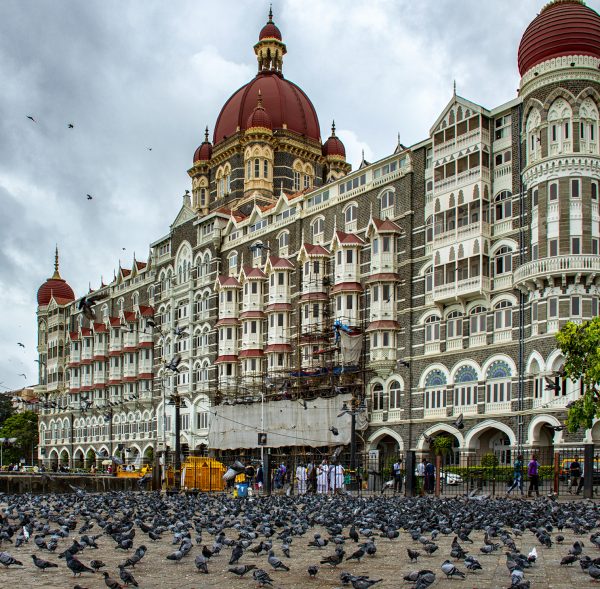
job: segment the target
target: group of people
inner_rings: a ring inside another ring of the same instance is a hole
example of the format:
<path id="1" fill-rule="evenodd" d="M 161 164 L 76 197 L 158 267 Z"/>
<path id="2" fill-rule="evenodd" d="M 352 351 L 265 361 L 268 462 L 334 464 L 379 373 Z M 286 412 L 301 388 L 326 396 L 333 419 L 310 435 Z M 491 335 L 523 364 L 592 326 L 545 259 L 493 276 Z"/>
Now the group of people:
<path id="1" fill-rule="evenodd" d="M 417 475 L 422 482 L 422 488 L 424 493 L 431 494 L 435 491 L 435 467 L 431 461 L 427 458 L 423 458 L 421 463 L 417 466 Z"/>

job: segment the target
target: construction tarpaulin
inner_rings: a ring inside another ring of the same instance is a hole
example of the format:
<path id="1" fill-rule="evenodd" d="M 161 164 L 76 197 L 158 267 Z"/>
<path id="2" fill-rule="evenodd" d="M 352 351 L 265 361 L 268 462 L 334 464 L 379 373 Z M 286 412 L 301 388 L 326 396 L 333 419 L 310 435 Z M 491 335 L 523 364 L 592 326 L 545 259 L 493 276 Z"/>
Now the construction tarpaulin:
<path id="1" fill-rule="evenodd" d="M 313 400 L 293 400 L 271 401 L 265 403 L 257 402 L 246 405 L 220 405 L 213 408 L 209 428 L 208 445 L 210 449 L 229 450 L 247 448 L 259 448 L 258 433 L 263 432 L 267 433 L 265 447 L 304 446 L 316 447 L 332 445 L 346 445 L 350 443 L 351 418 L 348 412 L 338 418 L 344 403 L 351 404 L 351 394 L 342 394 L 329 398 L 317 398 Z M 335 428 L 337 436 L 330 429 Z"/>
<path id="2" fill-rule="evenodd" d="M 362 348 L 363 338 L 362 334 L 354 335 L 350 335 L 344 332 L 341 332 L 340 346 L 341 350 L 341 355 L 344 365 L 359 365 Z"/>

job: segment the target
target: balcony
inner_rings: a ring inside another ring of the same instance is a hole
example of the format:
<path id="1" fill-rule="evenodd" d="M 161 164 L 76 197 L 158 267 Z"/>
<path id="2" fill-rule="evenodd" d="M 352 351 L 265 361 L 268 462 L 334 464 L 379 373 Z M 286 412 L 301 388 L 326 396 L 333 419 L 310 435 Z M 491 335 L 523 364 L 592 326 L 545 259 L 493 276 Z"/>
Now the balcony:
<path id="1" fill-rule="evenodd" d="M 220 304 L 219 309 L 219 319 L 228 318 L 237 318 L 239 315 L 239 311 L 237 302 L 225 302 Z"/>
<path id="2" fill-rule="evenodd" d="M 429 342 L 425 343 L 424 354 L 427 355 L 435 354 L 439 354 L 441 350 L 440 342 L 439 341 L 435 341 L 433 342 Z"/>
<path id="3" fill-rule="evenodd" d="M 485 346 L 487 342 L 487 333 L 478 333 L 480 334 L 471 335 L 469 338 L 469 348 Z"/>
<path id="4" fill-rule="evenodd" d="M 374 411 L 371 413 L 370 422 L 373 423 L 381 423 L 383 422 L 384 412 L 382 411 Z"/>
<path id="5" fill-rule="evenodd" d="M 484 222 L 478 222 L 472 223 L 434 235 L 434 239 L 433 248 L 439 248 L 448 245 L 462 242 L 470 238 L 479 237 L 489 238 L 491 236 L 489 223 Z"/>
<path id="6" fill-rule="evenodd" d="M 511 413 L 511 401 L 503 401 L 501 402 L 490 402 L 485 404 L 485 414 L 494 413 Z"/>
<path id="7" fill-rule="evenodd" d="M 461 414 L 465 416 L 472 415 L 477 415 L 477 404 L 469 404 L 467 405 L 454 405 L 453 410 L 453 416 L 457 416 Z"/>
<path id="8" fill-rule="evenodd" d="M 501 330 L 496 330 L 493 335 L 493 339 L 494 343 L 503 343 L 512 341 L 512 329 L 505 329 Z"/>
<path id="9" fill-rule="evenodd" d="M 544 279 L 553 276 L 567 276 L 571 275 L 594 276 L 600 272 L 600 257 L 593 255 L 565 255 L 546 258 L 529 262 L 518 268 L 514 273 L 514 282 L 515 286 L 522 285 L 532 290 L 542 286 Z"/>
<path id="10" fill-rule="evenodd" d="M 424 413 L 423 418 L 441 417 L 447 417 L 447 409 L 444 405 L 443 407 L 429 408 L 424 408 Z"/>
<path id="11" fill-rule="evenodd" d="M 444 285 L 434 286 L 433 295 L 433 301 L 437 303 L 448 302 L 459 299 L 468 299 L 479 296 L 490 290 L 490 278 L 485 276 L 475 276 L 475 277 L 459 280 L 453 283 Z"/>
<path id="12" fill-rule="evenodd" d="M 335 271 L 335 283 L 354 282 L 359 282 L 360 271 L 358 264 L 349 264 L 343 263 L 339 265 L 336 264 Z"/>
<path id="13" fill-rule="evenodd" d="M 461 336 L 460 338 L 458 338 L 448 339 L 446 343 L 446 351 L 452 351 L 459 350 L 463 349 L 463 341 Z"/>
<path id="14" fill-rule="evenodd" d="M 397 357 L 397 352 L 396 348 L 371 348 L 369 352 L 370 362 L 374 363 L 389 364 L 393 364 L 395 365 Z"/>

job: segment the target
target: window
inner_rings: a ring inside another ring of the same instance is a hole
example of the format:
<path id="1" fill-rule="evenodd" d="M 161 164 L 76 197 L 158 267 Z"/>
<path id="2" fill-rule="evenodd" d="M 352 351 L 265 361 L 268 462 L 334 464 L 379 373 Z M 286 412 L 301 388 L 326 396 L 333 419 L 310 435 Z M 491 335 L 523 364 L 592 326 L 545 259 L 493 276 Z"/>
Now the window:
<path id="1" fill-rule="evenodd" d="M 511 400 L 511 369 L 505 361 L 501 360 L 497 360 L 491 364 L 487 372 L 486 403 L 503 403 Z"/>
<path id="2" fill-rule="evenodd" d="M 495 140 L 501 139 L 505 137 L 510 137 L 511 114 L 500 117 L 495 120 Z"/>
<path id="3" fill-rule="evenodd" d="M 429 342 L 440 341 L 440 319 L 437 315 L 432 315 L 425 320 L 425 341 Z"/>
<path id="4" fill-rule="evenodd" d="M 532 206 L 534 207 L 538 206 L 539 189 L 537 188 L 536 188 L 532 190 Z"/>
<path id="5" fill-rule="evenodd" d="M 433 241 L 434 232 L 433 217 L 434 216 L 429 216 L 426 220 L 426 242 L 429 243 Z"/>
<path id="6" fill-rule="evenodd" d="M 433 289 L 433 267 L 429 267 L 425 272 L 425 292 L 430 294 Z"/>
<path id="7" fill-rule="evenodd" d="M 379 411 L 384 409 L 384 396 L 383 385 L 378 383 L 379 384 L 374 385 L 372 392 L 373 411 Z"/>
<path id="8" fill-rule="evenodd" d="M 432 166 L 433 158 L 433 149 L 431 148 L 427 148 L 426 153 L 426 164 L 425 168 L 429 170 Z"/>
<path id="9" fill-rule="evenodd" d="M 201 411 L 196 414 L 197 421 L 196 424 L 197 429 L 208 429 L 208 411 Z"/>
<path id="10" fill-rule="evenodd" d="M 354 250 L 350 249 L 349 248 L 346 252 L 346 263 L 349 264 L 353 264 L 354 252 Z"/>
<path id="11" fill-rule="evenodd" d="M 454 381 L 454 406 L 460 406 L 471 405 L 477 403 L 477 374 L 474 368 L 470 366 L 462 366 L 457 370 Z"/>
<path id="12" fill-rule="evenodd" d="M 237 253 L 233 253 L 229 255 L 229 269 L 231 270 L 235 270 L 237 266 Z"/>
<path id="13" fill-rule="evenodd" d="M 571 179 L 571 198 L 579 198 L 580 196 L 580 180 L 578 179 Z"/>
<path id="14" fill-rule="evenodd" d="M 448 315 L 447 320 L 447 330 L 446 337 L 449 339 L 459 338 L 462 337 L 462 314 L 457 311 L 453 311 Z"/>
<path id="15" fill-rule="evenodd" d="M 592 254 L 594 255 L 598 255 L 599 251 L 599 239 L 597 238 L 592 238 L 592 244 L 591 242 L 592 248 Z"/>
<path id="16" fill-rule="evenodd" d="M 512 304 L 508 301 L 502 301 L 496 305 L 494 314 L 495 318 L 495 329 L 497 330 L 510 329 L 512 326 Z"/>
<path id="17" fill-rule="evenodd" d="M 366 173 L 361 175 L 353 178 L 339 185 L 339 195 L 343 194 L 348 191 L 355 189 L 366 184 Z"/>
<path id="18" fill-rule="evenodd" d="M 571 299 L 571 315 L 577 317 L 581 315 L 581 298 L 578 296 L 572 296 Z"/>
<path id="19" fill-rule="evenodd" d="M 322 217 L 314 220 L 312 224 L 312 230 L 313 238 L 318 236 L 322 236 L 324 232 L 324 220 Z"/>
<path id="20" fill-rule="evenodd" d="M 591 302 L 591 317 L 593 318 L 598 316 L 598 297 L 592 297 Z"/>
<path id="21" fill-rule="evenodd" d="M 280 249 L 283 249 L 288 247 L 289 245 L 289 241 L 290 235 L 288 231 L 281 233 L 278 238 L 278 245 Z"/>
<path id="22" fill-rule="evenodd" d="M 264 159 L 266 160 L 263 160 L 263 177 L 266 179 L 268 179 L 269 175 L 269 167 L 268 160 Z"/>
<path id="23" fill-rule="evenodd" d="M 394 207 L 395 202 L 394 199 L 395 196 L 393 190 L 387 190 L 380 196 L 380 207 L 383 218 L 384 212 L 389 214 Z"/>
<path id="24" fill-rule="evenodd" d="M 559 192 L 559 186 L 557 182 L 554 182 L 549 184 L 549 201 L 554 201 L 558 200 Z"/>
<path id="25" fill-rule="evenodd" d="M 402 390 L 399 381 L 392 381 L 389 386 L 389 409 L 392 410 L 401 408 Z"/>
<path id="26" fill-rule="evenodd" d="M 498 221 L 512 217 L 512 194 L 508 191 L 502 191 L 495 197 L 494 216 L 494 220 Z"/>
<path id="27" fill-rule="evenodd" d="M 299 171 L 294 171 L 294 191 L 296 191 L 296 192 L 300 190 L 301 182 L 301 175 Z"/>
<path id="28" fill-rule="evenodd" d="M 581 254 L 581 237 L 572 237 L 571 240 L 571 252 L 573 255 L 577 255 Z"/>
<path id="29" fill-rule="evenodd" d="M 304 189 L 306 189 L 310 188 L 311 184 L 311 176 L 307 174 L 305 174 L 304 177 Z"/>
<path id="30" fill-rule="evenodd" d="M 596 181 L 592 181 L 591 184 L 591 197 L 592 201 L 598 201 L 598 182 Z"/>
<path id="31" fill-rule="evenodd" d="M 531 304 L 531 319 L 534 324 L 538 321 L 538 302 L 534 300 Z"/>
<path id="32" fill-rule="evenodd" d="M 512 251 L 508 246 L 503 246 L 496 252 L 494 264 L 495 272 L 496 276 L 512 272 Z"/>
<path id="33" fill-rule="evenodd" d="M 486 310 L 483 306 L 478 306 L 471 310 L 470 323 L 470 331 L 471 335 L 481 333 L 485 333 L 487 330 L 487 317 Z"/>
<path id="34" fill-rule="evenodd" d="M 548 317 L 549 319 L 553 319 L 558 318 L 558 298 L 556 297 L 552 297 L 548 299 Z"/>
<path id="35" fill-rule="evenodd" d="M 324 192 L 320 193 L 309 198 L 307 203 L 307 207 L 312 207 L 325 202 L 329 201 L 329 190 L 325 190 Z"/>
<path id="36" fill-rule="evenodd" d="M 428 373 L 425 380 L 424 410 L 442 408 L 446 406 L 445 391 L 446 384 L 447 382 L 444 373 L 438 369 L 434 369 Z"/>
<path id="37" fill-rule="evenodd" d="M 536 242 L 535 244 L 532 244 L 532 260 L 537 260 L 539 257 L 539 246 Z"/>
<path id="38" fill-rule="evenodd" d="M 351 226 L 356 229 L 356 224 L 358 207 L 353 204 L 346 208 L 344 214 L 344 218 L 346 227 Z"/>
<path id="39" fill-rule="evenodd" d="M 558 239 L 550 239 L 548 242 L 548 255 L 551 257 L 556 257 L 558 254 Z"/>

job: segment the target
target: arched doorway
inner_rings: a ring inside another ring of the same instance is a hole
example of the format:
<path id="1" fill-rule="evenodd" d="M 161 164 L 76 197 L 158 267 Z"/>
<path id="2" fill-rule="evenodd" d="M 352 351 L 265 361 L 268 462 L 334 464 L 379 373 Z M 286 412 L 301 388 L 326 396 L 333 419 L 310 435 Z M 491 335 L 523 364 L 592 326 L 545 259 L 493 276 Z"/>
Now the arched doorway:
<path id="1" fill-rule="evenodd" d="M 505 424 L 492 420 L 488 420 L 477 425 L 468 432 L 465 442 L 468 449 L 474 451 L 476 461 L 480 463 L 487 461 L 501 465 L 512 465 L 513 452 L 516 447 L 516 437 L 512 429 Z"/>
<path id="2" fill-rule="evenodd" d="M 145 448 L 142 461 L 143 465 L 152 465 L 152 464 L 154 460 L 154 451 L 153 447 L 150 445 Z"/>
<path id="3" fill-rule="evenodd" d="M 49 469 L 55 472 L 58 468 L 59 461 L 59 457 L 58 453 L 55 449 L 50 452 L 48 460 L 49 460 Z"/>
<path id="4" fill-rule="evenodd" d="M 78 448 L 74 454 L 74 456 L 73 467 L 76 469 L 80 469 L 84 468 L 84 457 L 83 450 Z"/>
<path id="5" fill-rule="evenodd" d="M 96 453 L 93 448 L 89 448 L 87 453 L 85 461 L 86 459 L 85 467 L 89 469 L 94 465 L 96 465 Z"/>
<path id="6" fill-rule="evenodd" d="M 63 449 L 60 454 L 59 459 L 59 466 L 62 467 L 69 467 L 70 457 L 69 452 L 65 449 Z"/>

